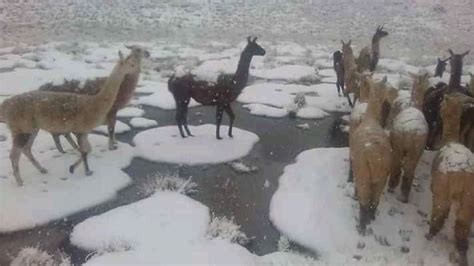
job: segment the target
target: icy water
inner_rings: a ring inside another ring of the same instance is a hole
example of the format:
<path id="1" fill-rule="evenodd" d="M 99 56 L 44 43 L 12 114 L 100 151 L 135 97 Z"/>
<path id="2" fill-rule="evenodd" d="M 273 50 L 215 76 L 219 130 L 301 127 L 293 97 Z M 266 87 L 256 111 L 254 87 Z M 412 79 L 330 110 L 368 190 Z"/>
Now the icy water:
<path id="1" fill-rule="evenodd" d="M 107 211 L 116 207 L 134 202 L 143 198 L 140 188 L 149 176 L 157 172 L 174 174 L 178 173 L 180 177 L 185 178 L 192 176 L 192 181 L 198 185 L 198 191 L 188 196 L 208 206 L 215 216 L 234 217 L 236 224 L 241 225 L 241 231 L 253 240 L 245 247 L 250 251 L 259 255 L 266 254 L 277 250 L 277 245 L 280 235 L 270 222 L 268 216 L 270 200 L 278 185 L 278 180 L 285 166 L 291 163 L 301 151 L 317 147 L 336 147 L 347 146 L 347 136 L 338 128 L 341 122 L 340 114 L 332 114 L 324 119 L 318 120 L 291 119 L 287 118 L 274 119 L 251 115 L 236 102 L 234 108 L 237 118 L 234 126 L 256 133 L 261 139 L 242 161 L 248 165 L 257 166 L 259 170 L 253 173 L 238 174 L 227 164 L 188 166 L 153 162 L 138 158 L 134 159 L 129 167 L 123 170 L 134 180 L 132 185 L 120 191 L 115 199 L 90 209 L 34 229 L 0 235 L 0 265 L 7 265 L 13 256 L 24 246 L 38 246 L 54 254 L 62 251 L 71 257 L 73 264 L 80 264 L 86 260 L 88 253 L 69 244 L 69 235 L 73 226 L 87 218 Z M 215 107 L 197 107 L 190 109 L 189 120 L 191 125 L 210 123 L 215 124 Z M 174 111 L 165 111 L 157 108 L 144 106 L 146 113 L 143 117 L 159 121 L 159 126 L 174 125 Z M 118 135 L 120 141 L 130 143 L 137 130 Z M 303 130 L 295 126 L 307 122 L 311 129 Z M 306 252 L 303 248 L 294 246 L 301 251 Z"/>

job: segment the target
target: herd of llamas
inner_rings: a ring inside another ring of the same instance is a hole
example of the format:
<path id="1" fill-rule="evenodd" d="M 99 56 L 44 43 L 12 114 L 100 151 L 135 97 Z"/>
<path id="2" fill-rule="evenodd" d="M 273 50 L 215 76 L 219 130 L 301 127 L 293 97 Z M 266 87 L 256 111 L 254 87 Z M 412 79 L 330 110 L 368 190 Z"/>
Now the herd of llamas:
<path id="1" fill-rule="evenodd" d="M 433 203 L 430 228 L 426 238 L 430 239 L 440 231 L 452 205 L 456 202 L 459 207 L 456 213 L 455 236 L 460 265 L 467 265 L 468 238 L 474 215 L 474 96 L 474 77 L 471 73 L 470 85 L 461 86 L 463 59 L 468 53 L 456 54 L 449 49 L 450 57 L 444 60 L 438 59 L 435 75 L 441 77 L 449 60 L 451 69 L 449 84 L 440 82 L 434 86 L 430 86 L 428 73 L 412 74 L 413 84 L 409 103 L 398 101 L 399 91 L 388 83 L 386 78 L 379 80 L 372 79 L 380 57 L 380 41 L 389 34 L 381 27 L 377 27 L 370 46 L 363 48 L 356 59 L 351 47 L 351 41 L 342 41 L 342 50 L 333 53 L 337 92 L 344 95 L 352 108 L 349 130 L 350 164 L 349 182 L 355 182 L 355 194 L 360 206 L 358 228 L 360 234 L 365 234 L 367 225 L 376 218 L 376 210 L 388 179 L 388 191 L 394 193 L 401 181 L 401 202 L 408 202 L 416 168 L 424 149 L 439 150 L 432 166 L 432 181 Z M 134 92 L 139 79 L 142 60 L 150 56 L 148 51 L 138 46 L 127 46 L 131 53 L 125 57 L 119 51 L 119 59 L 108 78 L 91 79 L 82 84 L 77 80 L 64 81 L 62 85 L 45 84 L 37 90 L 13 96 L 5 100 L 1 106 L 0 119 L 8 125 L 12 135 L 12 147 L 10 155 L 14 178 L 19 186 L 24 185 L 20 173 L 19 159 L 22 152 L 41 173 L 48 173 L 33 156 L 31 148 L 39 129 L 50 132 L 58 150 L 64 153 L 59 136 L 64 135 L 71 145 L 79 151 L 81 157 L 69 167 L 71 174 L 82 162 L 87 176 L 92 174 L 88 164 L 88 155 L 92 149 L 87 136 L 94 128 L 102 124 L 107 124 L 110 150 L 117 149 L 114 134 L 117 112 L 128 104 Z M 232 137 L 232 128 L 235 116 L 231 106 L 248 83 L 250 63 L 253 57 L 265 55 L 265 50 L 256 42 L 256 38 L 247 37 L 247 46 L 242 51 L 235 75 L 220 74 L 215 82 L 205 81 L 190 73 L 176 73 L 168 79 L 168 88 L 176 103 L 176 122 L 182 138 L 193 136 L 188 127 L 187 114 L 191 98 L 204 105 L 216 106 L 216 138 L 221 140 L 220 127 L 224 111 L 230 117 L 228 136 Z M 77 141 L 73 141 L 72 134 L 76 136 Z"/>

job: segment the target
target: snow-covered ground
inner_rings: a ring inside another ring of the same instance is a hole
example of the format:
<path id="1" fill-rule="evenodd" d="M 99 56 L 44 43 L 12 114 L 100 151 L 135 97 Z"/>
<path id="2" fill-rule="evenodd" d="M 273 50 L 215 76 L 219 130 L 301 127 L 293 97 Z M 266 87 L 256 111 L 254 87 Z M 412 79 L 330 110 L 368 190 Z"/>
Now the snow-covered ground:
<path id="1" fill-rule="evenodd" d="M 385 192 L 381 199 L 376 219 L 369 227 L 370 234 L 363 236 L 359 235 L 356 229 L 358 213 L 358 202 L 353 199 L 354 185 L 347 182 L 349 166 L 348 158 L 349 148 L 318 148 L 302 152 L 296 159 L 296 163 L 286 167 L 284 173 L 280 178 L 278 189 L 272 199 L 270 210 L 270 218 L 275 226 L 290 239 L 312 249 L 320 255 L 319 262 L 330 265 L 352 264 L 371 265 L 450 265 L 450 255 L 454 251 L 453 218 L 447 221 L 443 230 L 431 241 L 426 240 L 425 235 L 428 231 L 431 208 L 430 172 L 434 153 L 426 151 L 423 155 L 417 168 L 415 180 L 409 203 L 405 204 L 396 199 L 398 195 Z M 469 260 L 474 261 L 474 252 L 469 252 Z M 470 238 L 470 245 L 474 245 L 474 239 Z"/>

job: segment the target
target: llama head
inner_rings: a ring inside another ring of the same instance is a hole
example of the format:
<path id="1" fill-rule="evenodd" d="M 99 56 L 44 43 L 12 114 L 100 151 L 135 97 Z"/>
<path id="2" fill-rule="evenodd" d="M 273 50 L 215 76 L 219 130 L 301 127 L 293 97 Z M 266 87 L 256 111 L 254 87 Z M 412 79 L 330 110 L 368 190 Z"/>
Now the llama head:
<path id="1" fill-rule="evenodd" d="M 383 30 L 383 26 L 377 26 L 376 33 L 375 31 L 374 38 L 379 39 L 381 39 L 387 36 L 388 36 L 388 32 Z"/>
<path id="2" fill-rule="evenodd" d="M 264 56 L 266 52 L 260 45 L 256 43 L 257 37 L 254 37 L 253 39 L 249 36 L 247 39 L 248 42 L 246 48 L 245 46 L 244 52 L 245 52 L 252 56 Z"/>
<path id="3" fill-rule="evenodd" d="M 409 73 L 410 77 L 414 80 L 413 86 L 414 91 L 415 89 L 423 91 L 423 92 L 427 90 L 430 85 L 430 83 L 429 78 L 431 77 L 429 73 L 428 72 L 424 72 L 426 73 L 416 75 L 418 74 Z"/>
<path id="4" fill-rule="evenodd" d="M 346 43 L 342 40 L 341 39 L 342 47 L 342 51 L 343 55 L 352 55 L 353 53 L 351 46 L 351 40 L 350 40 Z"/>
<path id="5" fill-rule="evenodd" d="M 118 64 L 120 67 L 120 71 L 125 74 L 129 74 L 136 73 L 140 68 L 140 59 L 135 55 L 131 53 L 125 59 L 121 51 L 119 49 L 119 60 Z"/>
<path id="6" fill-rule="evenodd" d="M 449 52 L 451 56 L 450 59 L 451 59 L 450 62 L 451 68 L 452 70 L 457 68 L 458 70 L 463 64 L 463 60 L 464 56 L 466 56 L 469 52 L 469 50 L 461 54 L 456 54 L 450 49 L 448 49 Z"/>
<path id="7" fill-rule="evenodd" d="M 438 61 L 436 66 L 435 73 L 435 77 L 437 76 L 442 77 L 442 75 L 446 69 L 447 61 L 450 60 L 450 57 L 442 61 L 439 57 L 437 60 Z"/>
<path id="8" fill-rule="evenodd" d="M 124 45 L 127 49 L 131 50 L 131 52 L 130 54 L 135 56 L 136 57 L 140 60 L 143 58 L 149 58 L 150 56 L 150 52 L 143 47 L 136 45 Z"/>

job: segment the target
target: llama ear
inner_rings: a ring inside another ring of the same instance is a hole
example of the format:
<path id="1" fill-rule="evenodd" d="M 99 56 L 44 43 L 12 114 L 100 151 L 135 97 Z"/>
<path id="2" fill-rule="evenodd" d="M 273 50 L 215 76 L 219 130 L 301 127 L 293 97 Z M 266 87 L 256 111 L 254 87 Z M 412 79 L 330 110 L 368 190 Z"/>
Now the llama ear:
<path id="1" fill-rule="evenodd" d="M 448 49 L 448 51 L 451 55 L 452 57 L 454 55 L 453 51 L 450 49 Z"/>
<path id="2" fill-rule="evenodd" d="M 247 39 L 248 43 L 252 42 L 251 41 L 251 36 L 248 36 Z"/>
<path id="3" fill-rule="evenodd" d="M 123 55 L 121 51 L 119 49 L 119 53 L 118 51 L 120 61 L 123 61 Z"/>
<path id="4" fill-rule="evenodd" d="M 256 42 L 257 38 L 256 36 L 252 41 L 254 44 Z"/>
<path id="5" fill-rule="evenodd" d="M 344 47 L 345 44 L 343 40 L 341 40 L 341 43 Z"/>
<path id="6" fill-rule="evenodd" d="M 468 50 L 462 54 L 463 57 L 467 55 L 468 53 L 469 55 L 470 50 Z"/>

